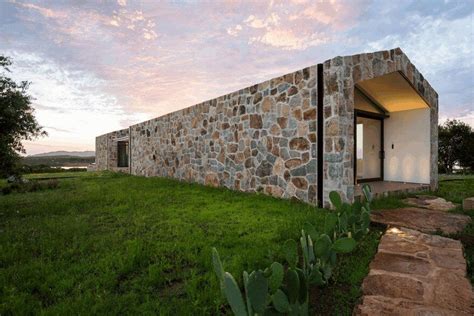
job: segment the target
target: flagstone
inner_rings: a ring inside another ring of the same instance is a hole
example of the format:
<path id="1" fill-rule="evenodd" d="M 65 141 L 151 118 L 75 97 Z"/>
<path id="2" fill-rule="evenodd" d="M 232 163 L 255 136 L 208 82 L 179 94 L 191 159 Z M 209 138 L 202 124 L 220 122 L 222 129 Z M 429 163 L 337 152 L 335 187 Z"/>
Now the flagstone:
<path id="1" fill-rule="evenodd" d="M 453 213 L 435 210 L 410 207 L 402 208 L 386 210 L 380 210 L 372 212 L 371 217 L 372 221 L 374 222 L 397 227 L 405 227 L 421 231 L 427 233 L 432 233 L 441 232 L 445 234 L 453 234 L 462 231 L 471 220 L 469 216 Z"/>
<path id="2" fill-rule="evenodd" d="M 474 315 L 474 296 L 471 284 L 466 277 L 466 265 L 461 244 L 459 241 L 435 235 L 430 235 L 411 229 L 390 227 L 381 239 L 378 252 L 370 266 L 370 270 L 362 285 L 363 295 L 361 302 L 354 310 L 354 315 Z"/>
<path id="3" fill-rule="evenodd" d="M 456 206 L 456 204 L 439 197 L 427 195 L 417 195 L 417 196 L 409 198 L 402 200 L 409 205 L 417 207 L 424 208 L 441 211 L 448 211 L 454 209 Z"/>

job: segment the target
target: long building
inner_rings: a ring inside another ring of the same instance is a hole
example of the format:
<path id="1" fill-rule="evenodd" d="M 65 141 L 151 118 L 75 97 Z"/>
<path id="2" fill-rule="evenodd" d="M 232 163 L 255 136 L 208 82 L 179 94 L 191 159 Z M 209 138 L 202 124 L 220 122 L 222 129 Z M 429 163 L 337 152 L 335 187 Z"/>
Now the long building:
<path id="1" fill-rule="evenodd" d="M 333 58 L 322 63 L 299 70 L 129 127 L 96 137 L 96 169 L 126 172 L 134 175 L 167 177 L 214 186 L 221 186 L 240 191 L 259 192 L 282 198 L 295 198 L 319 206 L 329 206 L 329 191 L 338 191 L 345 201 L 352 201 L 360 192 L 361 183 L 370 182 L 377 193 L 401 190 L 415 190 L 425 188 L 437 189 L 438 183 L 437 169 L 438 147 L 438 95 L 399 47 L 391 50 Z"/>

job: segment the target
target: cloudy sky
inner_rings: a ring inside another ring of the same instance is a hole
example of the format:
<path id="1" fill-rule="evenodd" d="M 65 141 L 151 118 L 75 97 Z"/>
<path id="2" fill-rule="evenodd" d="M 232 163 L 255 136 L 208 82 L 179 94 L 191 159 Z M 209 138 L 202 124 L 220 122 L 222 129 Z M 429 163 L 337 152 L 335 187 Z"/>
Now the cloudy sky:
<path id="1" fill-rule="evenodd" d="M 0 53 L 14 58 L 13 79 L 32 81 L 30 92 L 35 98 L 34 105 L 39 122 L 49 132 L 49 137 L 26 143 L 28 154 L 59 150 L 94 150 L 94 136 L 173 111 L 303 67 L 316 64 L 335 56 L 400 47 L 440 94 L 440 119 L 459 118 L 474 126 L 474 27 L 474 0 L 445 1 L 363 0 L 330 1 L 300 0 L 270 1 L 133 1 L 129 0 L 63 1 L 0 0 Z"/>

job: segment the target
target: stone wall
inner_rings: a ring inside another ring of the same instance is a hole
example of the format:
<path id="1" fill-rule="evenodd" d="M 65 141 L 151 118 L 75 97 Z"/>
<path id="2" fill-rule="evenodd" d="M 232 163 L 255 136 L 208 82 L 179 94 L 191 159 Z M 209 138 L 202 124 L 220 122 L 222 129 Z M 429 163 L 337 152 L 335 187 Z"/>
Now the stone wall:
<path id="1" fill-rule="evenodd" d="M 109 134 L 105 134 L 96 137 L 95 148 L 95 162 L 96 170 L 99 171 L 107 170 L 107 156 L 108 152 L 107 143 L 107 135 Z"/>
<path id="2" fill-rule="evenodd" d="M 129 167 L 118 167 L 118 158 L 117 141 L 125 139 L 129 141 L 129 129 L 127 128 L 125 129 L 119 130 L 96 137 L 96 157 L 95 161 L 96 165 L 96 170 L 100 171 L 103 170 L 107 170 L 125 172 L 129 172 Z"/>
<path id="3" fill-rule="evenodd" d="M 231 189 L 252 192 L 261 191 L 276 197 L 295 198 L 314 204 L 316 203 L 317 164 L 316 155 L 316 92 L 316 65 L 196 105 L 155 119 L 131 126 L 131 173 L 136 175 L 169 177 L 214 186 L 224 186 Z"/>
<path id="4" fill-rule="evenodd" d="M 354 86 L 359 82 L 397 71 L 401 72 L 431 107 L 431 186 L 433 190 L 437 189 L 438 183 L 437 161 L 438 155 L 438 137 L 437 133 L 438 117 L 438 95 L 399 47 L 391 50 L 334 58 L 324 62 L 324 145 L 324 193 L 323 198 L 326 206 L 329 200 L 328 195 L 330 191 L 335 190 L 342 194 L 346 200 L 353 200 L 354 194 L 353 164 L 354 158 Z"/>
<path id="5" fill-rule="evenodd" d="M 309 67 L 154 119 L 134 125 L 126 129 L 99 136 L 96 140 L 97 169 L 126 171 L 136 175 L 170 177 L 186 181 L 250 192 L 263 192 L 276 197 L 295 198 L 313 204 L 317 204 L 317 141 L 323 146 L 322 198 L 325 206 L 329 205 L 329 191 L 339 191 L 345 201 L 352 201 L 354 197 L 354 86 L 361 81 L 398 71 L 404 75 L 431 107 L 431 188 L 436 189 L 438 184 L 437 165 L 437 151 L 438 95 L 398 47 L 391 50 L 330 59 L 323 63 L 323 84 L 324 94 L 322 98 L 323 114 L 323 136 L 317 140 L 317 114 L 318 99 L 317 66 Z M 117 148 L 116 139 L 127 136 L 130 140 L 130 168 L 117 168 Z"/>

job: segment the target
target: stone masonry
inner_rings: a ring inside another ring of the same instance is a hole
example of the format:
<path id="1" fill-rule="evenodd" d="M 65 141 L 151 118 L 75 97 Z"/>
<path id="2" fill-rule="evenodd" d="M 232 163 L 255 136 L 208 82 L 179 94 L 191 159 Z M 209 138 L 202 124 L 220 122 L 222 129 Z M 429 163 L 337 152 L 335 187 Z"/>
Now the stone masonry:
<path id="1" fill-rule="evenodd" d="M 123 172 L 129 172 L 129 167 L 117 167 L 117 141 L 124 139 L 129 140 L 129 130 L 128 128 L 101 135 L 96 138 L 96 157 L 95 161 L 96 165 L 96 170 L 107 170 Z"/>
<path id="2" fill-rule="evenodd" d="M 432 159 L 431 163 L 432 187 L 437 187 L 437 94 L 399 48 L 386 51 L 335 58 L 324 62 L 322 69 L 323 82 L 318 84 L 318 69 L 316 65 L 242 89 L 238 91 L 117 131 L 96 137 L 96 162 L 97 170 L 125 171 L 135 175 L 167 177 L 248 192 L 262 192 L 276 197 L 297 199 L 316 205 L 318 198 L 318 145 L 323 146 L 323 157 L 319 162 L 323 171 L 319 176 L 322 182 L 324 206 L 329 206 L 328 193 L 336 189 L 346 201 L 354 198 L 353 164 L 354 156 L 354 85 L 361 81 L 396 71 L 400 71 L 431 106 L 431 121 Z M 128 136 L 130 147 L 129 168 L 117 168 L 117 139 L 121 140 Z M 323 128 L 323 133 L 318 140 L 318 105 L 323 108 L 324 116 L 319 118 Z M 318 85 L 324 89 L 324 95 L 318 96 Z"/>
<path id="3" fill-rule="evenodd" d="M 289 198 L 293 197 L 312 203 L 316 201 L 316 67 L 310 67 L 238 91 L 131 127 L 131 172 L 136 175 L 169 177 L 214 186 L 223 186 L 231 189 L 251 192 L 262 191 L 276 197 Z"/>
<path id="4" fill-rule="evenodd" d="M 438 94 L 424 78 L 422 74 L 417 70 L 400 48 L 389 50 L 334 58 L 324 62 L 324 157 L 324 202 L 329 201 L 328 195 L 330 191 L 337 191 L 347 200 L 352 201 L 354 197 L 354 179 L 353 175 L 354 169 L 354 88 L 357 83 L 397 71 L 402 73 L 416 90 L 430 106 L 431 110 L 431 161 L 430 184 L 432 190 L 436 190 L 438 185 L 437 159 L 438 155 L 438 138 L 437 134 L 438 118 Z"/>

